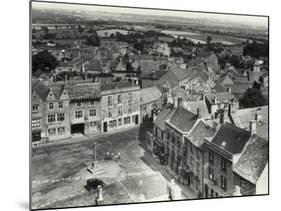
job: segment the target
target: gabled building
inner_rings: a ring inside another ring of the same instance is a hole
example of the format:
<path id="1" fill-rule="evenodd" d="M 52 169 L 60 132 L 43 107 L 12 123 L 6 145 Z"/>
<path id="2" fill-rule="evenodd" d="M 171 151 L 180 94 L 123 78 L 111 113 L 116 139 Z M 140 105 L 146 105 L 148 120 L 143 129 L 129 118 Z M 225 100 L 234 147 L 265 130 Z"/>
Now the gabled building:
<path id="1" fill-rule="evenodd" d="M 229 123 L 225 123 L 219 126 L 213 137 L 205 138 L 204 147 L 204 197 L 206 198 L 221 197 L 232 196 L 235 191 L 234 179 L 233 174 L 233 167 L 239 159 L 245 147 L 250 140 L 252 136 L 251 132 L 242 129 L 237 127 Z"/>
<path id="2" fill-rule="evenodd" d="M 140 124 L 140 87 L 128 82 L 114 82 L 101 85 L 101 128 L 102 133 L 104 133 L 115 130 L 135 126 Z"/>
<path id="3" fill-rule="evenodd" d="M 269 194 L 268 179 L 268 170 L 269 146 L 268 141 L 258 136 L 254 135 L 247 145 L 243 151 L 241 156 L 233 168 L 234 176 L 234 184 L 236 188 L 236 194 L 241 195 L 248 195 L 265 194 Z"/>
<path id="4" fill-rule="evenodd" d="M 235 125 L 246 130 L 251 130 L 251 125 L 253 126 L 256 134 L 260 137 L 266 140 L 268 140 L 268 133 L 269 129 L 268 114 L 269 109 L 268 106 L 261 106 L 263 107 L 258 107 L 242 109 L 239 109 L 234 112 L 230 114 Z"/>
<path id="5" fill-rule="evenodd" d="M 200 111 L 199 109 L 197 114 L 195 114 L 182 107 L 181 99 L 178 99 L 178 105 L 175 101 L 176 109 L 172 116 L 165 122 L 166 130 L 166 153 L 165 151 L 166 157 L 166 164 L 167 166 L 175 176 L 177 178 L 181 181 L 183 176 L 182 172 L 184 167 L 185 162 L 184 158 L 185 154 L 184 152 L 185 148 L 185 138 L 189 133 L 197 122 L 201 117 Z"/>

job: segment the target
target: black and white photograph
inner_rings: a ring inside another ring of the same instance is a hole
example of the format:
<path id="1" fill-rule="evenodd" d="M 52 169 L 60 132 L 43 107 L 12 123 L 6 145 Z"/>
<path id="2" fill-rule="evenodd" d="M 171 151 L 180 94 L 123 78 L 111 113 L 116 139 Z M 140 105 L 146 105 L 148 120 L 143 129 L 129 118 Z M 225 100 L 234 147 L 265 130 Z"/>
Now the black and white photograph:
<path id="1" fill-rule="evenodd" d="M 30 123 L 30 206 L 31 210 L 67 208 L 191 200 L 199 200 L 238 197 L 262 195 L 266 197 L 270 194 L 269 187 L 269 16 L 254 14 L 240 14 L 177 10 L 157 8 L 145 8 L 137 7 L 43 1 L 30 1 Z"/>

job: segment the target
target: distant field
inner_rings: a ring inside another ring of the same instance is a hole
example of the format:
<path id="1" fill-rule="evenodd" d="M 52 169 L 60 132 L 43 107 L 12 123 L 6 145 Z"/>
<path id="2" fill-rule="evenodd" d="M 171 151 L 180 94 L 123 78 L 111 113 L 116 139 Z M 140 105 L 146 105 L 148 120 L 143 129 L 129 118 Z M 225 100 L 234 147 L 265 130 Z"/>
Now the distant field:
<path id="1" fill-rule="evenodd" d="M 238 38 L 230 36 L 213 34 L 209 33 L 192 32 L 184 31 L 177 31 L 167 30 L 163 30 L 162 33 L 163 33 L 175 36 L 182 36 L 186 38 L 191 40 L 196 43 L 200 43 L 205 44 L 206 42 L 207 37 L 210 36 L 212 37 L 212 42 L 220 42 L 226 45 L 234 45 L 241 44 L 244 40 L 245 42 L 246 38 Z"/>

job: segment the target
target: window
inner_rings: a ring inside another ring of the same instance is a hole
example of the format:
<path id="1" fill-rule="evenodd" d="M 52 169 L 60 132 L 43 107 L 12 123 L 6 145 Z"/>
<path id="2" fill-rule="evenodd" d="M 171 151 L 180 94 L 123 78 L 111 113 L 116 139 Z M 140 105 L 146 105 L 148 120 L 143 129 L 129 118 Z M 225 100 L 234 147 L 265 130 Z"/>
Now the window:
<path id="1" fill-rule="evenodd" d="M 52 129 L 48 129 L 48 132 L 49 136 L 57 135 L 56 134 L 56 129 L 54 128 L 50 128 Z"/>
<path id="2" fill-rule="evenodd" d="M 190 153 L 193 154 L 193 146 L 190 142 Z"/>
<path id="3" fill-rule="evenodd" d="M 122 95 L 120 94 L 117 96 L 118 104 L 122 103 Z"/>
<path id="4" fill-rule="evenodd" d="M 108 96 L 108 106 L 112 106 L 112 96 Z"/>
<path id="5" fill-rule="evenodd" d="M 242 178 L 240 178 L 240 186 L 243 188 L 247 187 L 246 186 L 246 181 Z"/>
<path id="6" fill-rule="evenodd" d="M 32 106 L 32 112 L 35 113 L 39 111 L 39 105 L 37 104 L 33 105 Z"/>
<path id="7" fill-rule="evenodd" d="M 89 116 L 96 116 L 96 109 L 92 109 L 90 110 L 89 111 Z"/>
<path id="8" fill-rule="evenodd" d="M 57 116 L 57 121 L 64 121 L 65 117 L 64 119 L 64 113 L 58 113 Z"/>
<path id="9" fill-rule="evenodd" d="M 201 163 L 197 162 L 197 169 L 196 169 L 198 173 L 200 170 L 200 164 Z"/>
<path id="10" fill-rule="evenodd" d="M 222 156 L 221 161 L 221 170 L 224 170 L 225 172 L 226 168 L 226 158 L 225 160 Z"/>
<path id="11" fill-rule="evenodd" d="M 130 116 L 128 117 L 124 117 L 124 124 L 130 124 L 131 122 L 131 117 Z"/>
<path id="12" fill-rule="evenodd" d="M 58 105 L 59 108 L 63 108 L 63 102 L 59 102 Z"/>
<path id="13" fill-rule="evenodd" d="M 121 126 L 122 124 L 122 118 L 119 118 L 118 121 L 118 126 Z"/>
<path id="14" fill-rule="evenodd" d="M 190 160 L 190 165 L 193 166 L 193 157 L 191 155 Z"/>
<path id="15" fill-rule="evenodd" d="M 161 132 L 161 138 L 163 141 L 164 138 L 164 134 L 162 130 Z"/>
<path id="16" fill-rule="evenodd" d="M 49 103 L 49 110 L 55 109 L 54 108 L 54 103 Z"/>
<path id="17" fill-rule="evenodd" d="M 58 129 L 57 130 L 59 135 L 61 135 L 65 133 L 65 127 L 58 127 Z"/>
<path id="18" fill-rule="evenodd" d="M 33 120 L 32 121 L 32 128 L 37 127 L 41 126 L 40 125 L 40 119 L 35 119 Z"/>
<path id="19" fill-rule="evenodd" d="M 93 100 L 91 100 L 90 103 L 90 105 L 94 106 L 95 105 L 95 101 Z"/>
<path id="20" fill-rule="evenodd" d="M 209 162 L 212 163 L 213 163 L 214 159 L 214 155 L 212 151 L 209 151 Z"/>
<path id="21" fill-rule="evenodd" d="M 48 121 L 49 123 L 54 122 L 55 122 L 55 114 L 51 114 L 49 115 L 48 116 Z"/>
<path id="22" fill-rule="evenodd" d="M 131 113 L 132 111 L 132 105 L 129 105 L 128 108 L 128 113 Z"/>
<path id="23" fill-rule="evenodd" d="M 82 106 L 81 105 L 81 102 L 77 102 L 76 105 L 78 107 Z"/>
<path id="24" fill-rule="evenodd" d="M 75 111 L 75 118 L 82 118 L 83 114 L 83 112 L 81 111 Z"/>
<path id="25" fill-rule="evenodd" d="M 221 176 L 221 188 L 225 190 L 226 190 L 226 177 L 222 175 Z"/>
<path id="26" fill-rule="evenodd" d="M 112 128 L 117 126 L 117 121 L 116 120 L 113 120 L 109 121 L 109 127 L 111 127 Z"/>
<path id="27" fill-rule="evenodd" d="M 118 115 L 121 116 L 122 114 L 122 106 L 119 106 L 118 109 Z"/>
<path id="28" fill-rule="evenodd" d="M 90 122 L 90 127 L 96 127 L 97 126 L 97 122 Z"/>
<path id="29" fill-rule="evenodd" d="M 128 102 L 132 102 L 132 93 L 128 93 Z"/>
<path id="30" fill-rule="evenodd" d="M 196 153 L 197 159 L 200 160 L 200 152 L 198 148 L 197 147 Z"/>
<path id="31" fill-rule="evenodd" d="M 108 117 L 112 117 L 112 110 L 111 107 L 108 111 Z"/>
<path id="32" fill-rule="evenodd" d="M 209 179 L 212 180 L 214 179 L 214 169 L 213 168 L 209 166 L 208 171 L 209 169 Z"/>

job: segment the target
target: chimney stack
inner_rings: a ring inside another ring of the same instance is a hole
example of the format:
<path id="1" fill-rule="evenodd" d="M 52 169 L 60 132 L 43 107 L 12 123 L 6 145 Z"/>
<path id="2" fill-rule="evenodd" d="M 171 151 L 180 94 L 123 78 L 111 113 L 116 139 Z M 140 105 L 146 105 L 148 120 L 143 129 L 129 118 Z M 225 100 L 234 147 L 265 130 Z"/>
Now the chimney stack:
<path id="1" fill-rule="evenodd" d="M 202 113 L 202 108 L 198 107 L 197 110 L 197 114 L 198 118 L 202 118 L 203 114 Z"/>
<path id="2" fill-rule="evenodd" d="M 173 100 L 173 104 L 174 108 L 177 108 L 178 106 L 178 101 L 177 97 L 174 97 Z"/>
<path id="3" fill-rule="evenodd" d="M 182 98 L 178 98 L 178 107 L 182 106 L 182 103 L 183 99 Z"/>
<path id="4" fill-rule="evenodd" d="M 153 70 L 151 75 L 152 77 L 152 79 L 156 79 L 156 74 L 154 70 Z"/>
<path id="5" fill-rule="evenodd" d="M 228 111 L 225 107 L 224 109 L 221 109 L 220 116 L 220 124 L 224 124 L 226 122 L 228 115 Z"/>
<path id="6" fill-rule="evenodd" d="M 257 121 L 261 121 L 262 119 L 261 108 L 259 108 L 256 110 L 255 119 Z"/>
<path id="7" fill-rule="evenodd" d="M 249 129 L 251 133 L 251 135 L 256 134 L 256 124 L 257 124 L 256 120 L 251 120 L 249 123 Z"/>

